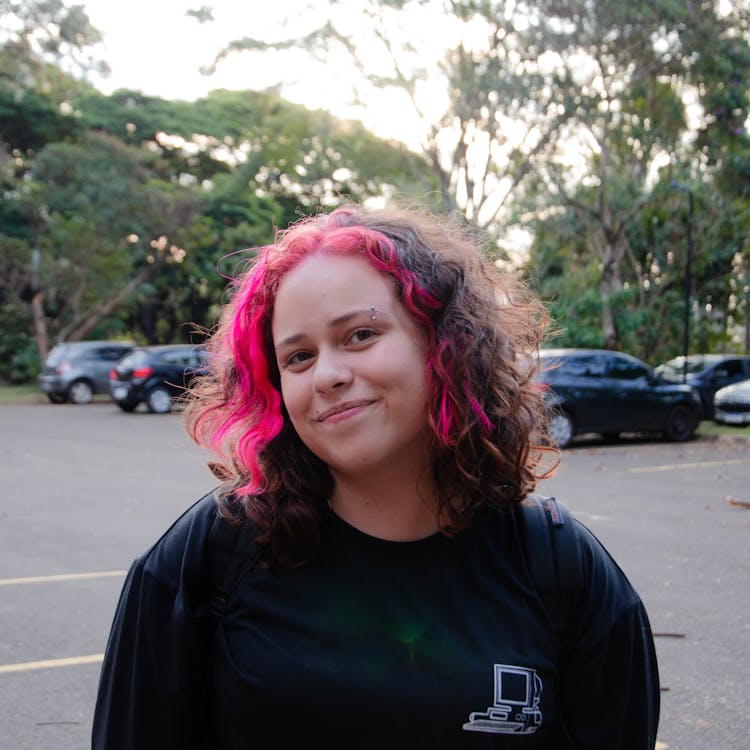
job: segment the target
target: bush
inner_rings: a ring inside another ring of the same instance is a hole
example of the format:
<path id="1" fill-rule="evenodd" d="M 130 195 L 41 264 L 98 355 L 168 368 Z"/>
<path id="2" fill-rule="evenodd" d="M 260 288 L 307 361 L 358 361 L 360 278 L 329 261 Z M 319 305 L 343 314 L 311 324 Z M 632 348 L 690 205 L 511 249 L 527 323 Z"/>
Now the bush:
<path id="1" fill-rule="evenodd" d="M 28 307 L 11 303 L 0 308 L 0 381 L 15 384 L 19 384 L 34 381 L 40 369 L 40 361 L 37 346 L 32 334 L 33 326 L 33 320 L 31 311 Z"/>

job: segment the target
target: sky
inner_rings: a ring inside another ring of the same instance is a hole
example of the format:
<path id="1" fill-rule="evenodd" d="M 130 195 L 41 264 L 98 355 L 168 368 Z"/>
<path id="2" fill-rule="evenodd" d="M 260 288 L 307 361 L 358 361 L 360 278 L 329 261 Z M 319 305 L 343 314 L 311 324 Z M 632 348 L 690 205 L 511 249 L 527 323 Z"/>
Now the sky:
<path id="1" fill-rule="evenodd" d="M 109 64 L 112 72 L 108 78 L 93 81 L 105 94 L 120 88 L 130 88 L 168 99 L 194 100 L 217 88 L 240 89 L 260 89 L 275 85 L 282 79 L 289 82 L 282 95 L 309 108 L 325 108 L 340 117 L 358 119 L 379 135 L 398 139 L 416 148 L 419 140 L 417 119 L 409 114 L 407 102 L 395 102 L 400 117 L 393 118 L 394 100 L 383 95 L 364 111 L 349 106 L 347 93 L 351 87 L 352 66 L 344 63 L 328 68 L 299 53 L 237 53 L 221 63 L 213 76 L 202 75 L 198 69 L 211 63 L 215 55 L 230 40 L 247 36 L 284 35 L 284 24 L 290 32 L 306 33 L 314 21 L 309 9 L 316 0 L 212 0 L 130 0 L 126 3 L 116 3 L 111 0 L 77 0 L 85 9 L 93 25 L 103 33 L 104 39 L 101 55 Z M 187 9 L 199 7 L 204 3 L 214 5 L 215 22 L 204 24 L 184 14 Z"/>

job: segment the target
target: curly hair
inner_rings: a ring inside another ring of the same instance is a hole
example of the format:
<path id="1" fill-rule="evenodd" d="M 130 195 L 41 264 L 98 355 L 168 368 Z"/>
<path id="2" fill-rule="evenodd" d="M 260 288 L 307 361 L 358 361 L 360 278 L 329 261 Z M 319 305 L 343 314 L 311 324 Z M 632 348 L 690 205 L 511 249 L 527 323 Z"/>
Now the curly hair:
<path id="1" fill-rule="evenodd" d="M 549 440 L 541 392 L 535 383 L 539 348 L 549 320 L 542 302 L 512 274 L 502 272 L 484 255 L 480 242 L 452 222 L 423 212 L 400 209 L 371 210 L 351 205 L 300 221 L 277 233 L 273 244 L 260 248 L 233 286 L 233 293 L 209 342 L 209 373 L 198 379 L 188 395 L 185 415 L 188 432 L 198 445 L 209 450 L 217 459 L 213 466 L 223 483 L 216 494 L 226 515 L 247 516 L 259 529 L 259 539 L 268 545 L 270 564 L 295 565 L 312 558 L 319 543 L 319 515 L 334 486 L 328 467 L 300 441 L 285 411 L 270 331 L 275 298 L 283 276 L 311 253 L 335 253 L 361 256 L 392 282 L 398 298 L 430 341 L 426 365 L 429 392 L 428 418 L 433 437 L 428 464 L 439 493 L 437 500 L 442 533 L 451 535 L 467 527 L 478 509 L 486 504 L 504 508 L 522 500 L 546 474 L 540 469 L 544 453 L 556 451 Z"/>

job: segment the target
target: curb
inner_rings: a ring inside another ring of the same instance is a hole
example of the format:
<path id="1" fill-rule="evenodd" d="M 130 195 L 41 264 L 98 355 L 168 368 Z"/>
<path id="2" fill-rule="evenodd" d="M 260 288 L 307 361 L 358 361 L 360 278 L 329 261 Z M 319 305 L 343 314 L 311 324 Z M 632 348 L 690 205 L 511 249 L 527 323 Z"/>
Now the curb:
<path id="1" fill-rule="evenodd" d="M 701 441 L 737 443 L 750 443 L 750 433 L 746 434 L 696 434 L 695 439 Z"/>

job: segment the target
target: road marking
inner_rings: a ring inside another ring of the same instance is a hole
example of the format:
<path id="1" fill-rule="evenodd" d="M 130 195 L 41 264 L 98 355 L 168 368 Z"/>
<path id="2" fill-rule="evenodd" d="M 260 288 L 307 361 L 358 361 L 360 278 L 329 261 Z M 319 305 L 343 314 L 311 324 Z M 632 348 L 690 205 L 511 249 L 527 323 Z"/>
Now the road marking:
<path id="1" fill-rule="evenodd" d="M 668 750 L 669 746 L 666 742 L 657 741 L 655 746 L 655 750 Z"/>
<path id="2" fill-rule="evenodd" d="M 102 663 L 105 654 L 94 654 L 83 656 L 44 660 L 2 665 L 0 665 L 0 673 L 5 673 L 20 672 L 38 669 L 82 665 L 80 664 Z"/>
<path id="3" fill-rule="evenodd" d="M 659 465 L 657 466 L 629 468 L 630 473 L 640 474 L 687 469 L 745 464 L 750 464 L 750 459 L 736 459 L 730 460 L 710 461 L 687 463 Z"/>
<path id="4" fill-rule="evenodd" d="M 66 581 L 116 577 L 121 577 L 125 575 L 127 571 L 123 570 L 115 570 L 113 571 L 108 571 L 68 574 L 63 574 L 31 577 L 0 579 L 0 586 L 7 585 L 12 585 Z"/>

